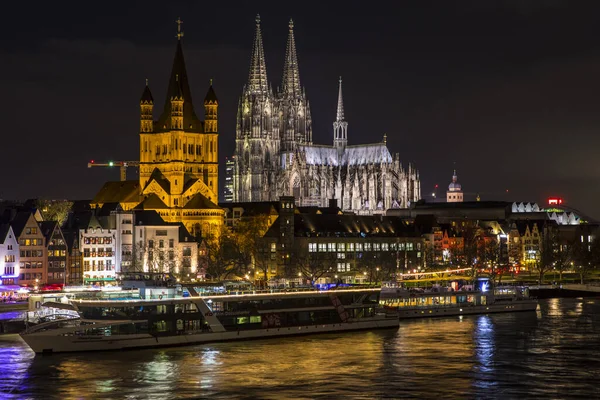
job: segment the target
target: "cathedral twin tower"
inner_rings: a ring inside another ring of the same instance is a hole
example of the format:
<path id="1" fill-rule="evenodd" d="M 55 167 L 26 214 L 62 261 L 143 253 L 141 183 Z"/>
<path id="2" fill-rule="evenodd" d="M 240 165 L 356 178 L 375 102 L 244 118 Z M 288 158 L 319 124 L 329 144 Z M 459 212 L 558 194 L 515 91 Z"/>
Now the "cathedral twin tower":
<path id="1" fill-rule="evenodd" d="M 348 146 L 348 124 L 344 118 L 341 77 L 339 83 L 338 106 L 333 128 L 332 145 L 313 144 L 312 123 L 310 104 L 300 83 L 299 67 L 292 21 L 290 23 L 281 85 L 275 94 L 268 81 L 260 22 L 257 15 L 249 76 L 238 105 L 236 132 L 235 163 L 233 181 L 233 199 L 237 202 L 276 201 L 280 196 L 293 195 L 298 206 L 327 206 L 330 199 L 336 199 L 338 206 L 344 210 L 366 213 L 393 208 L 406 207 L 420 198 L 420 184 L 418 171 L 409 164 L 407 171 L 402 167 L 397 154 L 393 157 L 387 148 L 385 134 L 381 143 Z"/>

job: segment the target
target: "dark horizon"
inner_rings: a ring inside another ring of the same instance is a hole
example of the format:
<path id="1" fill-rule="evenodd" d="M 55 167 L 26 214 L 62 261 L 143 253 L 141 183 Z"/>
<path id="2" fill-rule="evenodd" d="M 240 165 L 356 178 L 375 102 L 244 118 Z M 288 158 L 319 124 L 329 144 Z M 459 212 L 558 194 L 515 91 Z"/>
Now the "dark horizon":
<path id="1" fill-rule="evenodd" d="M 9 4 L 6 14 L 16 16 L 3 23 L 1 79 L 4 89 L 4 151 L 0 166 L 5 172 L 0 199 L 52 198 L 91 199 L 106 180 L 119 180 L 119 169 L 87 168 L 89 160 L 137 160 L 139 156 L 139 98 L 148 77 L 158 111 L 162 108 L 176 42 L 176 18 L 182 17 L 184 34 L 183 45 L 196 112 L 202 116 L 202 101 L 211 78 L 220 101 L 220 187 L 224 181 L 224 160 L 233 153 L 237 104 L 248 75 L 256 13 L 261 15 L 269 81 L 275 91 L 281 79 L 288 20 L 294 18 L 301 80 L 311 104 L 315 143 L 331 143 L 339 75 L 344 79 L 344 103 L 350 144 L 380 142 L 386 133 L 388 146 L 405 164 L 412 161 L 420 171 L 422 197 L 428 201 L 436 183 L 438 197 L 443 197 L 455 166 L 467 200 L 481 199 L 545 203 L 548 196 L 564 197 L 566 204 L 598 218 L 595 203 L 600 194 L 600 167 L 595 159 L 600 123 L 596 97 L 600 89 L 600 46 L 598 27 L 600 4 L 560 1 L 509 0 L 492 2 L 465 1 L 452 4 L 432 1 L 365 9 L 363 2 L 305 2 L 303 8 L 268 1 L 238 6 L 191 4 L 187 2 L 104 2 L 97 6 L 68 2 L 58 5 L 42 3 L 33 12 L 21 4 Z"/>

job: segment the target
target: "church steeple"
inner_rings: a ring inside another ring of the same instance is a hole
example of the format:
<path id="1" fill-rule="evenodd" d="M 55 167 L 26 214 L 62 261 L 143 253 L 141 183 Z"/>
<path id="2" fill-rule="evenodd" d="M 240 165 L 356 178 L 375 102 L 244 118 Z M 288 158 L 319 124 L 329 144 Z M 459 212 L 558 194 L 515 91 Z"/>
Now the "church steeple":
<path id="1" fill-rule="evenodd" d="M 210 85 L 204 100 L 205 118 L 205 133 L 218 133 L 218 99 L 212 85 L 212 78 L 210 81 Z"/>
<path id="2" fill-rule="evenodd" d="M 334 145 L 338 151 L 338 155 L 342 155 L 347 145 L 347 131 L 348 123 L 344 119 L 343 97 L 342 94 L 342 79 L 340 75 L 339 82 L 338 102 L 337 106 L 336 119 L 333 124 L 334 132 Z"/>
<path id="3" fill-rule="evenodd" d="M 158 129 L 164 130 L 177 129 L 171 126 L 172 119 L 172 98 L 181 96 L 183 102 L 182 121 L 182 128 L 186 130 L 196 131 L 200 131 L 201 125 L 199 120 L 195 113 L 193 103 L 185 62 L 182 46 L 182 42 L 183 32 L 181 32 L 181 25 L 182 21 L 178 18 L 178 29 L 176 37 L 177 41 L 176 49 L 167 90 L 163 112 L 160 117 L 157 125 Z"/>
<path id="4" fill-rule="evenodd" d="M 299 70 L 294 34 L 294 24 L 292 19 L 290 19 L 289 26 L 289 30 L 283 73 L 282 86 L 281 90 L 284 95 L 299 96 L 302 94 L 300 85 Z"/>
<path id="5" fill-rule="evenodd" d="M 148 81 L 146 78 L 146 85 L 140 99 L 140 132 L 153 132 L 153 108 L 154 104 L 153 97 L 149 88 Z"/>
<path id="6" fill-rule="evenodd" d="M 249 75 L 247 89 L 251 94 L 266 94 L 268 91 L 267 75 L 265 58 L 262 37 L 260 23 L 260 15 L 257 14 L 256 19 L 256 28 L 252 53 L 250 70 Z"/>

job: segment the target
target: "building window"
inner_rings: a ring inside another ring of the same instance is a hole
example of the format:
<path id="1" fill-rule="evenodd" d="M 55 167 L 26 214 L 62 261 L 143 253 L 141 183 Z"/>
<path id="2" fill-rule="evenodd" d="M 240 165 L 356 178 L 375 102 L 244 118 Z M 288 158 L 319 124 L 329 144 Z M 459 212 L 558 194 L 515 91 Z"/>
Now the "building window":
<path id="1" fill-rule="evenodd" d="M 148 240 L 148 248 L 154 248 L 154 241 L 152 240 Z"/>
<path id="2" fill-rule="evenodd" d="M 335 243 L 329 243 L 328 246 L 328 251 L 331 252 L 335 252 L 336 250 L 336 248 Z"/>
<path id="3" fill-rule="evenodd" d="M 174 239 L 169 239 L 169 248 L 174 248 Z"/>
<path id="4" fill-rule="evenodd" d="M 309 242 L 308 247 L 309 252 L 317 252 L 317 244 L 315 243 L 310 243 Z"/>
<path id="5" fill-rule="evenodd" d="M 162 240 L 159 240 L 159 248 L 162 248 L 160 249 L 164 248 L 164 240 L 160 239 Z"/>

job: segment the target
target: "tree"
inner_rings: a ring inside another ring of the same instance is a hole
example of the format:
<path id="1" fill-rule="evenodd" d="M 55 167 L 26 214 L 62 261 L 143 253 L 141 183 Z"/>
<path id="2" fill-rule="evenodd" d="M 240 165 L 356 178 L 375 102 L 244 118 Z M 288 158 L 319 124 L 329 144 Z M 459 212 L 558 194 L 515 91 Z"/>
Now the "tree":
<path id="1" fill-rule="evenodd" d="M 44 221 L 57 221 L 59 226 L 62 226 L 66 220 L 70 211 L 72 210 L 73 202 L 65 200 L 37 200 L 36 203 L 37 208 L 41 211 Z"/>
<path id="2" fill-rule="evenodd" d="M 543 284 L 544 275 L 553 268 L 556 258 L 556 251 L 558 244 L 558 233 L 550 227 L 544 229 L 539 256 L 533 264 L 533 268 L 538 272 L 538 283 Z"/>
<path id="3" fill-rule="evenodd" d="M 554 263 L 554 267 L 559 273 L 559 282 L 561 282 L 563 277 L 563 272 L 569 269 L 573 260 L 573 253 L 574 243 L 567 244 L 559 244 L 555 250 Z"/>
<path id="4" fill-rule="evenodd" d="M 572 249 L 573 253 L 573 260 L 575 269 L 578 271 L 580 278 L 580 283 L 583 284 L 588 275 L 591 270 L 596 268 L 600 263 L 600 240 L 597 239 L 591 242 L 576 242 Z"/>
<path id="5" fill-rule="evenodd" d="M 240 266 L 239 255 L 239 250 L 234 237 L 230 232 L 224 232 L 217 237 L 213 237 L 206 241 L 206 274 L 213 280 L 217 280 L 226 279 L 231 276 L 238 275 L 243 275 L 242 270 L 238 267 Z"/>
<path id="6" fill-rule="evenodd" d="M 379 280 L 386 281 L 391 279 L 395 280 L 398 268 L 398 259 L 396 251 L 379 251 L 374 253 L 374 262 L 372 263 L 375 267 L 375 280 L 376 284 Z M 372 272 L 372 268 L 370 268 L 370 272 Z"/>
<path id="7" fill-rule="evenodd" d="M 301 249 L 297 249 L 292 255 L 293 265 L 298 272 L 299 276 L 310 281 L 312 286 L 314 286 L 317 280 L 335 269 L 337 260 L 335 252 L 310 252 L 305 248 Z M 288 278 L 293 278 L 293 276 L 288 276 Z"/>
<path id="8" fill-rule="evenodd" d="M 276 253 L 271 251 L 271 247 L 269 242 L 265 241 L 258 241 L 256 251 L 254 257 L 254 263 L 255 269 L 262 277 L 265 283 L 267 282 L 269 277 L 268 274 L 269 270 L 272 266 L 276 259 L 271 257 L 275 257 Z"/>
<path id="9" fill-rule="evenodd" d="M 264 214 L 253 216 L 243 217 L 236 225 L 231 235 L 232 240 L 232 262 L 236 264 L 235 269 L 240 270 L 256 269 L 258 266 L 257 264 L 262 245 L 261 240 L 267 231 L 270 225 L 268 215 Z M 265 272 L 265 281 L 267 278 L 268 267 L 261 258 L 260 263 L 261 270 Z"/>

